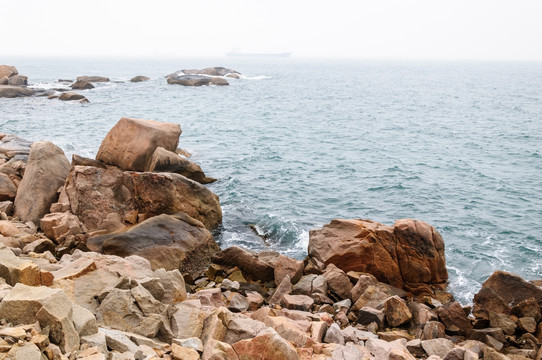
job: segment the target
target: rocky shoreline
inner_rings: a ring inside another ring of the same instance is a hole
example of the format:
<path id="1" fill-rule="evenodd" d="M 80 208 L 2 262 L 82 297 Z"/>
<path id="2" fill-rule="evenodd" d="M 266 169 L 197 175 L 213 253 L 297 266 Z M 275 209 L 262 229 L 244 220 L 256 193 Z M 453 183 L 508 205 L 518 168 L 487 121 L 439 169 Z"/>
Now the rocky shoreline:
<path id="1" fill-rule="evenodd" d="M 528 282 L 513 274 L 497 271 L 487 280 L 473 300 L 473 306 L 461 306 L 446 289 L 448 277 L 444 257 L 444 241 L 436 229 L 422 221 L 403 219 L 390 226 L 363 219 L 337 220 L 311 232 L 307 257 L 301 261 L 270 251 L 256 253 L 237 247 L 220 249 L 211 232 L 220 228 L 222 216 L 219 200 L 204 184 L 214 181 L 199 166 L 179 154 L 180 125 L 155 121 L 123 118 L 107 133 L 94 160 L 74 155 L 70 163 L 60 148 L 47 141 L 30 142 L 13 135 L 0 134 L 0 359 L 433 359 L 540 359 L 542 335 L 541 313 L 542 293 L 539 281 Z"/>

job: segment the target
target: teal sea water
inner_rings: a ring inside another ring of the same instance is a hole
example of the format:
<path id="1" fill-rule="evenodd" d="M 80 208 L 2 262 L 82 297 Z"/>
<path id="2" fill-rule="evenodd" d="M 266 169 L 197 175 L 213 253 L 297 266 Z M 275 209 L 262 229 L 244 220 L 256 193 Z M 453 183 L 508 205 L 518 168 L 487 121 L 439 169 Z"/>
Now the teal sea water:
<path id="1" fill-rule="evenodd" d="M 269 248 L 300 258 L 306 254 L 309 230 L 321 226 L 334 218 L 366 218 L 389 224 L 400 218 L 417 218 L 434 225 L 444 237 L 451 290 L 460 302 L 469 303 L 483 281 L 496 269 L 511 271 L 529 279 L 542 277 L 542 63 L 384 63 L 357 61 L 318 61 L 291 59 L 184 59 L 164 61 L 29 59 L 3 59 L 14 66 L 36 86 L 44 88 L 58 87 L 57 79 L 73 79 L 79 75 L 105 75 L 114 81 L 83 92 L 91 104 L 68 103 L 44 98 L 0 99 L 0 132 L 11 133 L 30 140 L 51 140 L 66 151 L 93 158 L 106 132 L 123 116 L 180 123 L 183 131 L 179 145 L 193 154 L 192 160 L 200 164 L 207 174 L 221 180 L 209 186 L 220 198 L 224 213 L 223 229 L 215 236 L 222 246 L 239 245 L 255 249 Z M 166 84 L 164 76 L 178 69 L 226 66 L 242 72 L 248 78 L 230 81 L 231 86 L 191 88 Z M 147 75 L 152 79 L 144 83 L 129 83 L 134 75 Z M 267 239 L 267 246 L 249 225 L 254 225 Z"/>

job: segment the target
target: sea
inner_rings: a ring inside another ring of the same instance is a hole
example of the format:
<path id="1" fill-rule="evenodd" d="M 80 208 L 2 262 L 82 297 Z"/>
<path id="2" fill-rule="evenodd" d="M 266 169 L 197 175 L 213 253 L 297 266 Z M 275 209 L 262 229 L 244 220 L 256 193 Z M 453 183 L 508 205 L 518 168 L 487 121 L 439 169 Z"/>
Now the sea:
<path id="1" fill-rule="evenodd" d="M 0 61 L 17 67 L 33 87 L 48 89 L 64 87 L 57 79 L 73 80 L 79 75 L 99 75 L 111 78 L 110 83 L 97 83 L 95 89 L 80 91 L 90 100 L 88 104 L 50 100 L 43 97 L 0 99 L 0 131 L 31 140 L 50 140 L 70 155 L 94 157 L 104 136 L 122 116 L 179 123 L 182 129 L 179 146 L 192 154 L 191 160 L 199 164 L 208 175 L 220 179 L 208 187 L 219 196 L 223 210 L 223 226 L 214 235 L 222 247 L 237 245 L 256 250 L 274 250 L 300 259 L 306 256 L 310 230 L 318 228 L 336 218 L 367 218 L 390 225 L 402 218 L 420 219 L 434 226 L 444 237 L 450 289 L 458 301 L 468 305 L 487 277 L 495 270 L 510 271 L 530 280 L 542 277 L 542 63 L 385 61 L 277 58 L 223 58 L 129 59 L 4 58 Z M 213 66 L 231 67 L 244 75 L 240 80 L 230 79 L 230 86 L 188 87 L 167 84 L 164 76 L 181 69 L 202 68 Z M 130 83 L 130 78 L 139 74 L 152 78 L 148 82 Z"/>

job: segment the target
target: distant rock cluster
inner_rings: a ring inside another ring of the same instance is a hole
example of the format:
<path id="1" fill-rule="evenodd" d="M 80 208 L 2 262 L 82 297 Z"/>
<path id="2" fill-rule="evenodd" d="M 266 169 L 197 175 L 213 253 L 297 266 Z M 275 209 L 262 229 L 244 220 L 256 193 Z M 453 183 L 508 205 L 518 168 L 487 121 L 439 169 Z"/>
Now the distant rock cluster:
<path id="1" fill-rule="evenodd" d="M 199 70 L 197 69 L 181 70 L 166 76 L 168 84 L 175 84 L 187 86 L 198 86 L 209 85 L 226 86 L 230 84 L 225 78 L 229 78 L 240 79 L 241 74 L 235 70 L 222 67 L 212 67 Z"/>

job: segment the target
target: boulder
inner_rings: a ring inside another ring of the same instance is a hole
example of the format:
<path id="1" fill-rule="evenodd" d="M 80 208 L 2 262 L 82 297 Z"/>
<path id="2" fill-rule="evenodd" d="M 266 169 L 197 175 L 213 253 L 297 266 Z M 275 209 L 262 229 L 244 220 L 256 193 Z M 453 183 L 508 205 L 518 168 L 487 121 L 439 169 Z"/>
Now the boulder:
<path id="1" fill-rule="evenodd" d="M 138 219 L 144 219 L 161 214 L 173 214 L 179 212 L 183 212 L 201 222 L 208 229 L 215 229 L 222 221 L 222 212 L 218 197 L 202 185 L 177 174 L 165 173 L 158 174 L 152 173 L 125 172 L 114 169 L 103 169 L 85 166 L 75 166 L 69 173 L 64 190 L 71 212 L 77 216 L 89 231 L 102 230 L 109 232 L 124 228 L 124 223 L 133 224 L 137 223 Z"/>
<path id="2" fill-rule="evenodd" d="M 177 345 L 178 344 L 172 344 L 171 349 L 171 355 L 173 359 L 174 360 L 199 360 L 200 358 L 199 354 L 196 350 Z"/>
<path id="3" fill-rule="evenodd" d="M 74 154 L 72 154 L 72 158 L 71 165 L 74 166 L 80 165 L 83 166 L 92 166 L 105 169 L 108 167 L 101 161 L 100 161 L 93 159 L 87 158 Z"/>
<path id="4" fill-rule="evenodd" d="M 109 78 L 101 76 L 78 76 L 76 80 L 78 81 L 91 82 L 91 83 L 96 82 L 109 82 L 110 80 Z"/>
<path id="5" fill-rule="evenodd" d="M 76 81 L 69 87 L 75 90 L 80 90 L 93 89 L 94 87 L 91 83 L 84 81 Z"/>
<path id="6" fill-rule="evenodd" d="M 4 97 L 5 98 L 10 98 L 23 97 L 32 96 L 38 93 L 37 92 L 37 91 L 33 89 L 21 86 L 6 85 L 2 85 L 1 87 L 0 85 L 0 98 Z"/>
<path id="7" fill-rule="evenodd" d="M 30 149 L 32 142 L 18 137 L 14 135 L 5 135 L 0 141 L 0 153 L 5 154 L 8 158 L 12 158 L 18 155 L 27 155 L 30 153 Z M 15 173 L 22 169 L 24 174 L 24 162 L 11 159 L 10 161 L 0 167 L 1 172 L 5 173 L 8 175 Z"/>
<path id="8" fill-rule="evenodd" d="M 27 76 L 19 75 L 14 75 L 10 77 L 9 76 L 8 85 L 17 86 L 27 86 L 28 84 L 28 78 Z"/>
<path id="9" fill-rule="evenodd" d="M 488 319 L 488 312 L 491 311 L 502 314 L 510 314 L 511 308 L 517 305 L 521 302 L 532 298 L 537 302 L 539 306 L 542 306 L 542 288 L 531 283 L 514 274 L 502 271 L 496 271 L 482 284 L 482 288 L 474 297 L 473 314 L 477 317 Z"/>
<path id="10" fill-rule="evenodd" d="M 218 77 L 214 77 L 202 75 L 182 75 L 178 76 L 174 76 L 167 78 L 167 84 L 176 84 L 186 86 L 199 86 L 210 85 L 225 86 L 229 85 L 228 81 L 222 78 Z"/>
<path id="11" fill-rule="evenodd" d="M 0 201 L 9 201 L 14 199 L 16 195 L 17 191 L 17 187 L 16 186 L 10 178 L 9 176 L 3 173 L 0 173 Z"/>
<path id="12" fill-rule="evenodd" d="M 345 271 L 356 271 L 369 273 L 375 276 L 378 280 L 417 294 L 426 293 L 431 293 L 431 286 L 444 287 L 448 278 L 445 262 L 444 251 L 444 243 L 440 234 L 431 226 L 421 221 L 406 219 L 396 221 L 395 226 L 388 226 L 368 220 L 357 219 L 353 220 L 335 220 L 321 228 L 310 232 L 308 255 L 323 265 L 333 264 Z"/>
<path id="13" fill-rule="evenodd" d="M 264 331 L 257 336 L 251 339 L 242 340 L 235 343 L 232 346 L 240 359 L 262 359 L 285 360 L 295 360 L 300 358 L 294 346 L 272 330 L 268 330 Z"/>
<path id="14" fill-rule="evenodd" d="M 8 85 L 9 81 L 9 78 L 6 76 L 2 76 L 4 77 L 0 77 L 0 85 Z"/>
<path id="15" fill-rule="evenodd" d="M 171 328 L 175 338 L 182 339 L 194 337 L 198 338 L 201 336 L 205 319 L 208 315 L 201 310 L 201 303 L 198 301 L 183 301 L 174 306 L 178 310 L 172 314 L 171 321 Z"/>
<path id="16" fill-rule="evenodd" d="M 145 76 L 136 76 L 134 77 L 129 81 L 134 82 L 144 82 L 150 80 L 150 78 Z"/>
<path id="17" fill-rule="evenodd" d="M 161 147 L 157 147 L 150 159 L 145 171 L 154 172 L 167 172 L 180 174 L 190 179 L 198 182 L 202 184 L 209 184 L 217 180 L 206 176 L 200 166 L 188 160 L 174 152 L 165 149 Z"/>
<path id="18" fill-rule="evenodd" d="M 117 124 L 112 128 L 102 142 L 96 158 L 108 164 L 117 166 L 124 170 L 144 171 L 150 159 L 157 148 L 161 147 L 166 150 L 174 152 L 178 145 L 181 130 L 179 124 L 168 123 L 151 120 L 147 120 L 127 118 L 121 118 Z"/>
<path id="19" fill-rule="evenodd" d="M 85 96 L 82 95 L 75 92 L 68 91 L 63 93 L 59 96 L 59 98 L 60 100 L 65 101 L 84 100 L 86 100 Z"/>
<path id="20" fill-rule="evenodd" d="M 70 164 L 64 153 L 60 148 L 48 141 L 40 141 L 32 144 L 23 179 L 19 185 L 14 204 L 16 216 L 25 222 L 30 221 L 38 225 L 38 220 L 48 213 L 52 203 L 56 201 L 58 188 L 64 184 L 70 168 Z"/>
<path id="21" fill-rule="evenodd" d="M 414 356 L 407 350 L 406 345 L 407 342 L 406 339 L 400 339 L 389 342 L 379 339 L 371 338 L 367 340 L 366 345 L 367 349 L 371 352 L 375 359 L 379 359 L 400 360 L 415 360 Z"/>
<path id="22" fill-rule="evenodd" d="M 15 75 L 18 75 L 18 71 L 17 70 L 14 66 L 4 65 L 0 65 L 0 78 L 3 78 L 4 76 L 9 78 Z"/>
<path id="23" fill-rule="evenodd" d="M 212 258 L 213 263 L 229 267 L 238 267 L 243 273 L 246 276 L 253 280 L 260 280 L 265 282 L 274 280 L 274 268 L 269 264 L 259 259 L 256 255 L 237 246 L 233 246 L 216 253 Z"/>
<path id="24" fill-rule="evenodd" d="M 227 77 L 238 78 L 241 74 L 237 71 L 229 68 L 221 67 L 210 67 L 203 69 L 188 69 L 180 70 L 170 75 L 166 76 L 166 78 L 174 76 L 187 75 L 197 75 L 218 76 L 222 76 Z"/>
<path id="25" fill-rule="evenodd" d="M 53 276 L 50 272 L 41 270 L 39 267 L 30 260 L 26 260 L 18 257 L 14 254 L 12 250 L 0 242 L 0 278 L 3 278 L 7 284 L 14 286 L 19 283 L 31 286 L 38 286 L 42 285 L 49 286 L 53 284 Z"/>
<path id="26" fill-rule="evenodd" d="M 91 250 L 106 254 L 124 257 L 132 255 L 138 255 L 149 260 L 153 269 L 163 268 L 167 270 L 177 269 L 184 273 L 188 273 L 195 278 L 211 263 L 211 257 L 220 249 L 210 232 L 198 221 L 183 213 L 179 213 L 172 215 L 162 214 L 146 220 L 127 230 L 94 237 L 88 240 L 87 245 Z"/>
<path id="27" fill-rule="evenodd" d="M 452 341 L 444 338 L 437 338 L 439 339 L 423 340 L 421 343 L 422 347 L 429 356 L 434 355 L 444 358 L 449 351 L 453 349 L 454 345 Z"/>
<path id="28" fill-rule="evenodd" d="M 74 326 L 72 318 L 72 304 L 66 295 L 62 290 L 45 287 L 32 287 L 21 284 L 16 284 L 9 294 L 5 296 L 0 304 L 0 317 L 15 324 L 27 324 L 39 321 L 41 327 L 49 326 L 50 330 L 49 336 L 52 342 L 60 346 L 61 350 L 65 352 L 71 351 L 79 347 L 79 336 Z"/>
<path id="29" fill-rule="evenodd" d="M 463 309 L 459 303 L 455 302 L 452 302 L 443 306 L 436 308 L 436 312 L 440 319 L 442 323 L 446 326 L 446 330 L 451 333 L 458 333 L 464 335 L 469 336 L 472 331 L 473 327 L 470 321 L 467 317 Z"/>
<path id="30" fill-rule="evenodd" d="M 397 327 L 402 325 L 408 322 L 412 319 L 412 314 L 409 309 L 404 300 L 400 299 L 398 296 L 394 296 L 385 301 L 384 310 L 387 322 L 391 327 Z"/>

